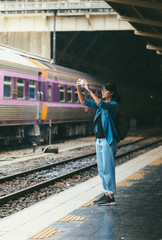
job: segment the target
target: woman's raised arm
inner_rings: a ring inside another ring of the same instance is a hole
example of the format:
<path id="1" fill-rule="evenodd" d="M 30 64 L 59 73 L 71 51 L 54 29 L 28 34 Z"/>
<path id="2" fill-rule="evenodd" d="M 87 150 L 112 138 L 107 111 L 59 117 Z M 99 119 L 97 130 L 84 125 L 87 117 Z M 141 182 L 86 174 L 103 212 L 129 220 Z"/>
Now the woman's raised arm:
<path id="1" fill-rule="evenodd" d="M 79 99 L 81 104 L 84 103 L 85 100 L 81 90 L 81 81 L 83 80 L 79 79 L 78 79 L 76 83 L 76 86 L 78 94 Z"/>

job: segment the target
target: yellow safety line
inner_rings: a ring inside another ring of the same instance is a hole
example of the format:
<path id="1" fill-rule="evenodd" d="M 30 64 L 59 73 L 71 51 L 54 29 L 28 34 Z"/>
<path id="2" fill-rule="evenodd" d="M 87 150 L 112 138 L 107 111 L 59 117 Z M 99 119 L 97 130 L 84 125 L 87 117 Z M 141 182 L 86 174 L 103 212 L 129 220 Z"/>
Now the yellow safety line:
<path id="1" fill-rule="evenodd" d="M 91 205 L 94 205 L 93 201 L 97 200 L 97 198 L 93 198 L 93 199 L 81 206 L 82 207 L 87 207 Z"/>
<path id="2" fill-rule="evenodd" d="M 62 218 L 59 220 L 58 219 L 58 223 L 60 221 L 65 221 L 69 219 L 70 215 L 66 215 L 66 216 Z"/>
<path id="3" fill-rule="evenodd" d="M 144 177 L 149 171 L 144 171 L 140 170 L 136 172 L 123 180 L 117 184 L 117 187 L 122 186 L 129 186 L 133 184 L 132 182 L 129 182 L 129 180 L 138 180 Z M 149 166 L 158 165 L 162 164 L 162 157 L 159 157 L 159 158 L 155 160 L 149 164 L 148 164 Z"/>
<path id="4" fill-rule="evenodd" d="M 121 181 L 117 184 L 117 187 L 122 186 L 130 186 L 134 183 L 133 182 L 129 182 L 129 180 L 138 180 L 142 178 L 148 173 L 151 171 L 145 171 L 139 170 L 128 177 Z M 53 227 L 50 228 L 48 227 L 32 237 L 32 239 L 41 239 L 47 237 L 49 237 L 48 238 L 57 233 L 63 231 L 58 231 L 57 228 L 53 228 Z M 87 218 L 85 217 L 84 217 L 73 215 L 66 215 L 66 216 L 57 221 L 57 222 L 61 222 L 78 221 L 83 221 Z M 162 164 L 162 157 L 159 157 L 159 158 L 155 160 L 149 164 L 148 164 L 149 166 L 158 165 Z M 98 199 L 96 198 L 94 198 L 85 204 L 80 207 L 84 207 L 89 206 L 94 204 L 93 201 Z"/>
<path id="5" fill-rule="evenodd" d="M 130 180 L 138 180 L 142 178 L 148 173 L 151 171 L 144 171 L 140 170 L 136 172 L 129 176 L 115 185 L 117 185 L 117 187 L 124 186 L 130 186 L 134 183 L 129 181 Z M 162 164 L 162 157 L 159 157 L 159 158 L 155 160 L 149 164 L 148 164 L 149 166 L 158 165 Z M 91 200 L 85 204 L 80 207 L 84 207 L 89 206 L 94 204 L 93 201 L 97 199 L 95 198 Z"/>
<path id="6" fill-rule="evenodd" d="M 159 157 L 159 158 L 150 163 L 149 166 L 159 165 L 162 164 L 162 157 Z"/>
<path id="7" fill-rule="evenodd" d="M 116 186 L 118 187 L 123 186 L 131 186 L 133 184 L 125 180 L 122 180 L 124 181 L 120 181 L 119 184 L 118 182 Z"/>
<path id="8" fill-rule="evenodd" d="M 136 172 L 131 175 L 118 183 L 117 182 L 117 187 L 124 186 L 130 186 L 134 183 L 129 181 L 130 180 L 138 180 L 142 178 L 148 173 L 151 171 L 144 171 L 140 170 Z M 154 165 L 158 165 L 162 164 L 162 157 L 161 157 L 157 159 L 152 162 L 153 163 L 147 164 L 151 166 Z M 93 199 L 81 206 L 82 207 L 87 207 L 91 205 L 94 205 L 93 201 L 98 199 L 95 198 Z"/>
<path id="9" fill-rule="evenodd" d="M 137 173 L 139 172 L 132 174 L 131 176 L 126 179 L 130 180 L 138 180 L 144 177 L 146 175 L 143 173 Z"/>
<path id="10" fill-rule="evenodd" d="M 47 228 L 38 233 L 32 237 L 30 238 L 37 238 L 38 237 L 45 232 L 48 231 L 48 226 Z"/>
<path id="11" fill-rule="evenodd" d="M 63 231 L 58 231 L 58 229 L 56 228 L 51 227 L 47 227 L 47 228 L 38 233 L 32 237 L 30 238 L 33 239 L 42 239 L 48 237 L 50 237 L 57 233 L 61 232 Z"/>
<path id="12" fill-rule="evenodd" d="M 122 186 L 130 186 L 134 183 L 129 181 L 130 180 L 138 180 L 144 177 L 149 171 L 138 171 L 134 173 L 128 177 L 121 181 L 117 184 L 117 187 Z"/>
<path id="13" fill-rule="evenodd" d="M 58 232 L 57 229 L 52 229 L 54 230 L 50 229 L 52 230 L 46 234 L 45 237 L 50 237 L 57 233 Z"/>
<path id="14" fill-rule="evenodd" d="M 149 171 L 138 171 L 138 173 L 143 173 L 141 174 L 146 173 L 144 174 L 151 172 Z"/>
<path id="15" fill-rule="evenodd" d="M 84 217 L 73 215 L 66 215 L 66 216 L 57 221 L 58 222 L 63 222 L 76 221 L 83 221 L 87 218 L 85 217 Z"/>

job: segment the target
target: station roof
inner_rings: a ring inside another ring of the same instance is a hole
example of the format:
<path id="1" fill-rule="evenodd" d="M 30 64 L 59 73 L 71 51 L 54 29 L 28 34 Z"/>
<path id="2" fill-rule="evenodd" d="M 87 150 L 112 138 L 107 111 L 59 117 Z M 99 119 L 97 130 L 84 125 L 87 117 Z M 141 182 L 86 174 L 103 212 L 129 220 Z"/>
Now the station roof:
<path id="1" fill-rule="evenodd" d="M 160 0 L 106 0 L 106 1 L 113 9 L 119 13 L 119 17 L 118 18 L 119 20 L 128 21 L 135 29 L 135 35 L 139 35 L 144 37 L 147 43 L 146 48 L 152 50 L 156 50 L 157 55 L 158 54 L 162 54 L 162 1 Z"/>

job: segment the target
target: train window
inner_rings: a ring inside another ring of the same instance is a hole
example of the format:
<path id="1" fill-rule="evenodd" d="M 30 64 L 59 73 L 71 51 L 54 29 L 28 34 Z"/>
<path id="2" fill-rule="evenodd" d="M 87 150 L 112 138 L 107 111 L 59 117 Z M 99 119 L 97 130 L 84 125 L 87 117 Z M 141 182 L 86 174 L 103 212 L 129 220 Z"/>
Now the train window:
<path id="1" fill-rule="evenodd" d="M 87 91 L 87 99 L 91 99 L 91 97 L 89 93 Z"/>
<path id="2" fill-rule="evenodd" d="M 68 102 L 72 102 L 72 87 L 70 86 L 68 86 Z"/>
<path id="3" fill-rule="evenodd" d="M 101 98 L 102 97 L 102 93 L 101 90 L 98 90 L 98 97 Z"/>
<path id="4" fill-rule="evenodd" d="M 24 80 L 19 78 L 17 80 L 17 98 L 24 98 Z"/>
<path id="5" fill-rule="evenodd" d="M 75 87 L 75 102 L 78 103 L 79 102 L 77 90 Z"/>
<path id="6" fill-rule="evenodd" d="M 35 92 L 36 94 L 36 82 L 32 80 L 29 80 L 29 99 L 35 99 L 35 94 L 36 96 Z"/>
<path id="7" fill-rule="evenodd" d="M 82 88 L 81 90 L 82 92 L 82 94 L 85 98 L 85 89 Z"/>
<path id="8" fill-rule="evenodd" d="M 65 102 L 65 86 L 63 85 L 61 85 L 59 86 L 60 90 L 60 102 Z"/>
<path id="9" fill-rule="evenodd" d="M 4 80 L 4 97 L 7 97 L 5 98 L 9 97 L 8 98 L 11 97 L 12 82 L 12 78 L 10 77 L 6 77 L 5 75 Z"/>
<path id="10" fill-rule="evenodd" d="M 96 96 L 96 90 L 92 89 L 92 91 Z"/>
<path id="11" fill-rule="evenodd" d="M 52 93 L 53 89 L 52 87 L 54 86 L 51 84 L 49 84 L 48 89 L 49 87 L 48 92 L 48 96 L 49 102 L 52 102 L 53 98 L 53 91 Z"/>

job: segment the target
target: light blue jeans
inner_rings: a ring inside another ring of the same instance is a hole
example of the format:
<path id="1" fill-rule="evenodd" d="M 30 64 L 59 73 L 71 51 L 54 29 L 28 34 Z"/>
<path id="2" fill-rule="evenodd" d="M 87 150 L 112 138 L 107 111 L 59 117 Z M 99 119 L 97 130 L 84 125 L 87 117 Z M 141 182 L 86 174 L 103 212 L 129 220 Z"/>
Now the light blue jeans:
<path id="1" fill-rule="evenodd" d="M 98 171 L 102 180 L 103 188 L 105 193 L 111 194 L 115 194 L 116 192 L 115 170 L 115 157 L 117 150 L 117 141 L 115 140 L 109 145 L 106 140 L 106 138 L 100 139 L 97 138 L 96 141 L 96 145 L 97 161 Z"/>

